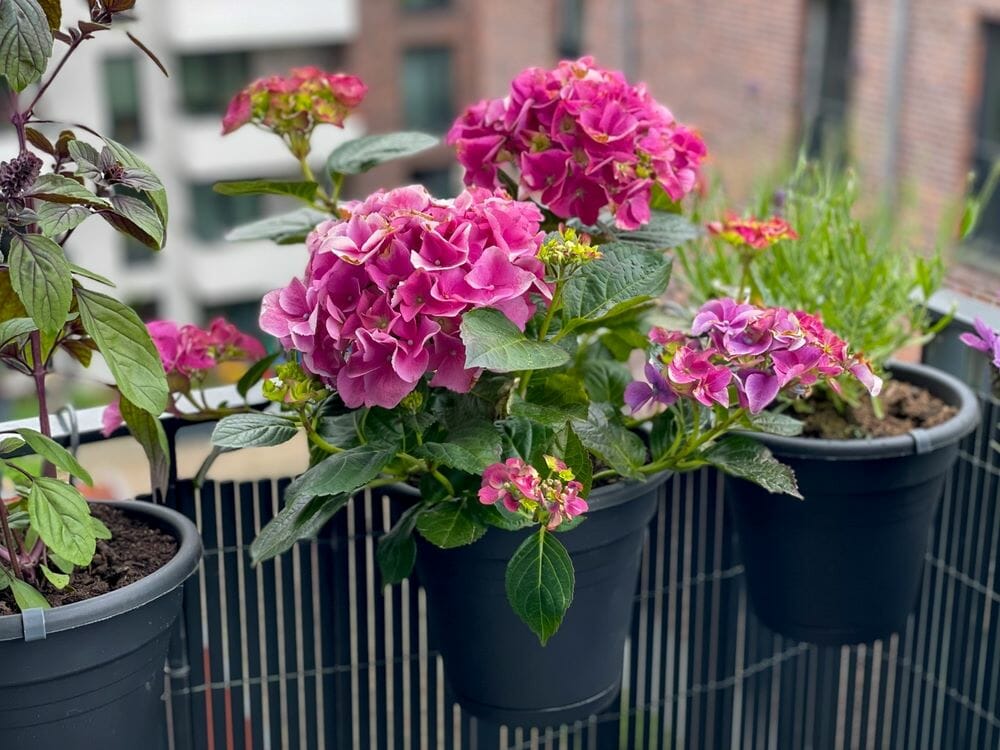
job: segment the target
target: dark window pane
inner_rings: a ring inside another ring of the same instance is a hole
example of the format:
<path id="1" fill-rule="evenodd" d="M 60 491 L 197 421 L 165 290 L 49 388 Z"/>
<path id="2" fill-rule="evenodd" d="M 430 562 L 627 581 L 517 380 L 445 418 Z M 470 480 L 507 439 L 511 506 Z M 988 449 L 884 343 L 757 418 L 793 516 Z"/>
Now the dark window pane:
<path id="1" fill-rule="evenodd" d="M 108 110 L 110 135 L 113 139 L 129 145 L 137 143 L 142 139 L 140 111 L 141 110 L 136 59 L 132 56 L 107 58 L 104 62 L 104 75 L 105 91 Z"/>
<path id="2" fill-rule="evenodd" d="M 557 50 L 560 57 L 567 58 L 576 58 L 581 55 L 583 44 L 583 0 L 559 0 L 559 27 L 557 45 Z"/>
<path id="3" fill-rule="evenodd" d="M 158 303 L 154 300 L 149 301 L 133 301 L 129 303 L 132 308 L 144 322 L 149 322 L 158 319 L 159 315 L 158 310 Z"/>
<path id="4" fill-rule="evenodd" d="M 225 196 L 214 191 L 211 184 L 195 184 L 190 186 L 189 196 L 190 200 L 191 232 L 201 240 L 211 242 L 222 239 L 226 232 L 234 227 L 260 218 L 262 214 L 261 196 L 256 195 L 234 196 Z"/>
<path id="5" fill-rule="evenodd" d="M 447 8 L 451 4 L 449 0 L 401 0 L 402 6 L 407 11 L 415 10 L 419 11 L 424 10 Z"/>
<path id="6" fill-rule="evenodd" d="M 232 97 L 250 82 L 251 75 L 250 56 L 245 51 L 225 53 L 185 55 L 180 58 L 180 74 L 181 98 L 184 110 L 189 114 L 221 116 Z"/>
<path id="7" fill-rule="evenodd" d="M 449 48 L 422 48 L 407 50 L 404 54 L 402 81 L 405 124 L 409 128 L 439 133 L 446 131 L 450 126 L 454 117 L 452 78 L 452 54 Z"/>
<path id="8" fill-rule="evenodd" d="M 852 0 L 810 0 L 807 6 L 804 85 L 804 103 L 806 148 L 810 156 L 829 158 L 841 162 L 846 156 L 845 127 L 850 90 L 852 35 L 853 23 Z"/>
<path id="9" fill-rule="evenodd" d="M 446 168 L 430 169 L 416 170 L 411 173 L 411 181 L 424 186 L 434 196 L 440 198 L 454 197 L 456 193 L 455 186 L 450 170 Z"/>
<path id="10" fill-rule="evenodd" d="M 986 50 L 981 99 L 974 167 L 977 181 L 976 190 L 980 189 L 994 162 L 1000 159 L 1000 24 L 987 24 L 985 28 Z M 975 236 L 979 244 L 984 244 L 991 254 L 1000 255 L 1000 191 L 995 191 L 989 201 L 981 210 Z"/>
<path id="11" fill-rule="evenodd" d="M 125 264 L 131 266 L 141 266 L 153 264 L 158 252 L 146 246 L 137 240 L 126 235 L 120 235 L 123 249 Z"/>

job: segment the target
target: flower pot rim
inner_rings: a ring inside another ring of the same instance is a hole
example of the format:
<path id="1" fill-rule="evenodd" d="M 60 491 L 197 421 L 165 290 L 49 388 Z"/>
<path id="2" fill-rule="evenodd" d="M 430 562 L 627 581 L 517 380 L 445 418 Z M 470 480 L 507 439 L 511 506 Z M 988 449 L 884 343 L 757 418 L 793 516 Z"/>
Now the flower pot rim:
<path id="1" fill-rule="evenodd" d="M 979 401 L 970 387 L 957 378 L 937 368 L 923 364 L 891 361 L 887 368 L 901 380 L 927 389 L 950 405 L 959 409 L 955 415 L 943 423 L 927 428 L 914 429 L 905 434 L 885 437 L 838 439 L 782 436 L 758 432 L 744 432 L 759 440 L 778 455 L 791 455 L 819 459 L 870 459 L 925 454 L 957 442 L 973 431 L 980 423 Z"/>
<path id="2" fill-rule="evenodd" d="M 133 515 L 142 515 L 144 521 L 168 531 L 177 539 L 178 547 L 173 557 L 160 568 L 145 577 L 122 588 L 84 600 L 44 610 L 44 625 L 46 635 L 78 628 L 118 616 L 146 605 L 179 587 L 196 569 L 202 557 L 202 541 L 193 522 L 176 510 L 150 502 L 134 500 L 99 501 Z M 22 614 L 0 616 L 0 641 L 20 640 L 24 634 Z"/>

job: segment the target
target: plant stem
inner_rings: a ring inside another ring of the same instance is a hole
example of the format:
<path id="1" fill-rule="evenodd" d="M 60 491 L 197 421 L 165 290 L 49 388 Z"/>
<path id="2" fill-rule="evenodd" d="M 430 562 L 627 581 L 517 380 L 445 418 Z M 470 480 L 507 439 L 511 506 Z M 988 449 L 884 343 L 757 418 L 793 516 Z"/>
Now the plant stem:
<path id="1" fill-rule="evenodd" d="M 564 286 L 563 279 L 557 277 L 553 298 L 539 329 L 538 336 L 538 341 L 544 341 L 550 327 L 558 306 L 561 302 L 561 298 Z M 533 370 L 527 370 L 522 377 L 519 392 L 522 399 L 526 398 L 527 391 Z"/>
<path id="2" fill-rule="evenodd" d="M 43 95 L 60 72 L 70 57 L 87 36 L 81 36 L 74 39 L 70 44 L 65 55 L 62 58 L 50 76 L 40 87 L 32 101 L 21 116 L 22 120 L 22 128 L 30 119 L 33 114 L 34 108 Z"/>
<path id="3" fill-rule="evenodd" d="M 438 469 L 434 468 L 430 472 L 433 477 L 443 486 L 453 498 L 455 495 L 455 491 L 452 484 Z"/>
<path id="4" fill-rule="evenodd" d="M 4 537 L 4 543 L 9 554 L 9 559 L 15 575 L 19 579 L 24 580 L 24 576 L 19 562 L 16 543 L 8 521 L 7 503 L 2 499 L 0 499 L 0 524 Z"/>

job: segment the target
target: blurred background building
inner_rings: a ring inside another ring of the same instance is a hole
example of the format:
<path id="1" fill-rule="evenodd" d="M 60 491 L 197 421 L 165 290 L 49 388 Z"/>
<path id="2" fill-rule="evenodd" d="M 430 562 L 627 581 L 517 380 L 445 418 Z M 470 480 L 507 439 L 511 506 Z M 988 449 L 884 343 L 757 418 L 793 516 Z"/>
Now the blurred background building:
<path id="1" fill-rule="evenodd" d="M 88 266 L 118 281 L 120 293 L 144 314 L 199 322 L 223 310 L 242 326 L 254 327 L 260 295 L 302 269 L 304 249 L 259 243 L 229 244 L 221 238 L 232 225 L 295 207 L 287 200 L 220 196 L 210 189 L 216 179 L 294 178 L 293 164 L 273 136 L 248 128 L 222 139 L 219 120 L 231 95 L 251 79 L 306 63 L 358 73 L 371 87 L 367 99 L 345 130 L 320 127 L 314 154 L 317 168 L 331 148 L 348 136 L 407 128 L 442 134 L 462 107 L 482 97 L 500 95 L 518 70 L 588 53 L 642 81 L 685 122 L 698 126 L 709 146 L 713 173 L 737 199 L 802 148 L 856 163 L 870 192 L 893 198 L 909 194 L 915 209 L 907 216 L 929 240 L 946 205 L 960 195 L 970 170 L 982 172 L 1000 155 L 1000 0 L 419 0 L 283 0 L 279 3 L 232 0 L 139 0 L 132 31 L 158 54 L 172 74 L 168 80 L 121 33 L 106 33 L 60 77 L 41 114 L 54 120 L 85 122 L 134 148 L 149 161 L 169 189 L 171 212 L 167 249 L 159 255 L 125 241 L 97 222 L 87 222 L 71 240 L 71 251 L 86 258 Z M 461 179 L 448 148 L 443 145 L 412 160 L 382 167 L 348 185 L 349 196 L 380 186 L 421 181 L 441 196 L 455 192 Z M 963 252 L 971 262 L 994 270 L 1000 263 L 1000 202 L 994 201 L 985 214 L 978 241 Z M 0 150 L 7 155 L 15 148 L 9 131 Z M 988 287 L 978 270 L 965 281 Z"/>

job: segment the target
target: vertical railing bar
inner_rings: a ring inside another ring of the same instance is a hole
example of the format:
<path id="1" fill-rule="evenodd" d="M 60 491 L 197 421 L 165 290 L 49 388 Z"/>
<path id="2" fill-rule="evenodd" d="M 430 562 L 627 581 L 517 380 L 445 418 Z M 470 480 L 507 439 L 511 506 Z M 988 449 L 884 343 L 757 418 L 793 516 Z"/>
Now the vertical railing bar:
<path id="1" fill-rule="evenodd" d="M 243 494 L 237 491 L 234 495 L 234 517 L 236 554 L 235 552 L 237 580 L 239 621 L 241 671 L 243 678 L 241 687 L 244 735 L 244 745 L 247 750 L 253 750 L 253 735 L 251 689 L 248 678 L 250 674 L 249 651 L 249 638 L 247 618 L 246 574 L 244 557 L 243 518 Z M 250 483 L 249 488 L 252 503 L 255 499 L 257 492 L 256 483 Z"/>
<path id="2" fill-rule="evenodd" d="M 983 596 L 983 613 L 978 664 L 976 679 L 975 703 L 982 706 L 985 686 L 986 665 L 988 660 L 985 658 L 989 651 L 990 630 L 992 625 L 993 605 L 990 598 Z M 989 558 L 985 586 L 987 590 L 994 591 L 996 584 L 997 551 L 1000 546 L 1000 521 L 995 512 L 989 550 Z M 976 747 L 982 722 L 980 717 L 976 716 L 973 720 L 971 747 Z M 992 481 L 987 477 L 984 482 L 984 489 Z M 995 673 L 993 683 L 994 687 L 997 683 L 997 677 Z"/>
<path id="3" fill-rule="evenodd" d="M 283 571 L 283 556 L 274 557 L 275 587 L 276 628 L 277 641 L 280 731 L 283 749 L 290 746 L 287 683 L 288 679 L 286 648 L 284 592 Z M 277 516 L 279 509 L 279 493 L 275 492 L 272 498 L 273 515 Z"/>
<path id="4" fill-rule="evenodd" d="M 671 482 L 669 498 L 670 511 L 669 534 L 669 560 L 667 578 L 668 584 L 666 626 L 664 679 L 669 688 L 665 693 L 672 699 L 665 702 L 663 716 L 663 748 L 672 748 L 675 723 L 675 702 L 680 711 L 679 700 L 673 700 L 685 686 L 679 681 L 676 669 L 678 618 L 678 571 L 680 551 L 680 511 L 682 486 L 691 482 L 690 476 Z"/>
<path id="5" fill-rule="evenodd" d="M 324 681 L 322 671 L 325 666 L 324 661 L 322 629 L 322 602 L 320 590 L 320 579 L 326 579 L 329 572 L 320 570 L 319 551 L 320 544 L 318 539 L 314 539 L 309 543 L 310 557 L 310 563 L 312 568 L 311 583 L 311 592 L 313 616 L 313 638 L 314 660 L 316 670 L 315 679 L 315 707 L 316 715 L 315 719 L 317 740 L 323 746 L 326 742 L 325 716 L 326 712 L 324 689 Z"/>
<path id="6" fill-rule="evenodd" d="M 850 648 L 843 645 L 840 649 L 840 659 L 837 708 L 835 727 L 835 736 L 834 747 L 839 750 L 842 748 L 846 749 L 846 713 Z"/>
<path id="7" fill-rule="evenodd" d="M 658 492 L 655 522 L 655 548 L 657 552 L 654 563 L 653 628 L 651 648 L 651 685 L 650 700 L 651 710 L 649 738 L 652 744 L 659 732 L 659 722 L 665 722 L 664 716 L 669 710 L 670 685 L 663 685 L 662 663 L 663 635 L 663 600 L 666 523 L 666 493 L 664 487 Z M 672 482 L 680 480 L 676 476 Z"/>
<path id="8" fill-rule="evenodd" d="M 708 681 L 708 675 L 703 672 L 704 622 L 706 603 L 706 583 L 700 583 L 695 590 L 695 609 L 693 651 L 693 681 Z M 707 552 L 709 485 L 707 472 L 698 472 L 699 488 L 699 514 L 696 574 L 701 575 L 706 574 L 706 558 Z M 692 696 L 691 746 L 696 748 L 700 746 L 701 724 L 701 712 L 703 697 L 700 693 Z"/>
<path id="9" fill-rule="evenodd" d="M 302 614 L 303 607 L 302 586 L 302 580 L 301 543 L 296 543 L 292 549 L 293 606 L 295 610 L 293 620 L 295 637 L 296 683 L 296 692 L 298 712 L 298 721 L 300 742 L 304 742 L 308 735 L 308 719 L 306 711 L 306 691 L 304 642 L 305 638 L 305 626 Z"/>
<path id="10" fill-rule="evenodd" d="M 427 605 L 425 592 L 422 587 L 418 589 L 418 673 L 420 728 L 420 750 L 429 750 L 429 710 L 428 693 L 429 689 L 428 668 L 427 621 Z"/>
<path id="11" fill-rule="evenodd" d="M 872 659 L 870 692 L 868 705 L 865 746 L 866 750 L 876 750 L 876 740 L 877 718 L 879 713 L 881 678 L 882 671 L 885 667 L 882 655 L 884 644 L 880 638 L 874 642 L 872 648 Z"/>
<path id="12" fill-rule="evenodd" d="M 853 689 L 853 704 L 851 721 L 850 748 L 854 750 L 860 747 L 862 722 L 863 718 L 864 703 L 865 677 L 867 673 L 867 644 L 861 643 L 855 649 L 855 677 Z"/>
<path id="13" fill-rule="evenodd" d="M 258 653 L 260 661 L 261 681 L 260 687 L 261 697 L 261 718 L 263 750 L 270 750 L 271 743 L 268 650 L 267 624 L 265 604 L 268 600 L 265 593 L 263 566 L 258 565 L 255 570 L 255 578 L 257 597 L 257 615 L 261 635 L 258 646 Z M 262 528 L 261 509 L 263 501 L 260 497 L 259 487 L 255 487 L 255 495 L 257 499 L 253 508 L 253 519 L 255 536 L 259 534 Z M 271 481 L 271 494 L 273 498 L 278 492 L 277 483 Z M 275 563 L 271 562 L 272 570 Z"/>
<path id="14" fill-rule="evenodd" d="M 405 730 L 403 736 L 403 750 L 412 750 L 412 659 L 411 628 L 410 618 L 412 603 L 410 588 L 410 580 L 408 577 L 399 584 L 401 599 L 401 620 L 402 638 L 401 642 L 402 676 L 402 706 L 403 722 Z"/>
<path id="15" fill-rule="evenodd" d="M 351 721 L 352 749 L 361 750 L 360 729 L 360 695 L 358 605 L 356 547 L 357 526 L 355 505 L 358 499 L 357 495 L 347 503 L 347 566 L 349 611 L 348 615 L 349 627 L 351 706 Z"/>
<path id="16" fill-rule="evenodd" d="M 435 678 L 436 688 L 435 692 L 436 698 L 435 704 L 436 710 L 436 732 L 437 746 L 438 750 L 446 750 L 445 717 L 445 702 L 444 689 L 445 683 L 443 661 L 442 657 L 438 654 L 435 659 Z"/>
<path id="17" fill-rule="evenodd" d="M 385 672 L 385 705 L 386 709 L 385 726 L 386 750 L 395 750 L 396 721 L 395 704 L 395 633 L 394 629 L 395 623 L 393 601 L 393 590 L 384 586 L 381 590 L 381 595 L 383 602 L 383 635 Z M 392 524 L 390 502 L 388 495 L 381 495 L 382 523 L 382 532 L 387 533 L 391 528 Z"/>
<path id="18" fill-rule="evenodd" d="M 370 747 L 379 747 L 379 729 L 377 705 L 378 683 L 376 628 L 373 533 L 374 527 L 372 489 L 366 488 L 363 494 L 363 541 L 358 542 L 363 545 L 364 555 L 365 615 L 366 631 L 365 636 L 367 663 L 366 670 L 367 680 L 369 743 Z"/>
<path id="19" fill-rule="evenodd" d="M 806 712 L 804 726 L 805 737 L 802 746 L 805 750 L 811 750 L 814 746 L 813 741 L 816 734 L 815 730 L 816 722 L 816 705 L 818 700 L 819 686 L 819 648 L 813 645 L 808 648 L 808 679 L 806 691 Z"/>
<path id="20" fill-rule="evenodd" d="M 767 750 L 779 750 L 778 746 L 781 700 L 781 661 L 777 660 L 772 668 L 772 680 L 769 707 L 769 720 L 767 724 Z M 772 653 L 782 653 L 782 638 L 776 634 L 772 638 Z"/>
<path id="21" fill-rule="evenodd" d="M 917 616 L 912 614 L 907 618 L 907 625 L 900 652 L 899 661 L 903 668 L 899 696 L 899 718 L 897 735 L 897 750 L 906 750 L 905 742 L 909 727 L 908 716 L 914 690 L 920 687 L 916 685 L 916 679 L 913 671 L 916 636 Z M 925 570 L 924 581 L 925 587 L 918 608 L 922 609 L 929 585 L 929 578 Z"/>
<path id="22" fill-rule="evenodd" d="M 711 609 L 709 633 L 708 664 L 709 679 L 715 680 L 718 669 L 722 588 L 723 582 L 714 578 L 711 583 Z M 716 571 L 721 571 L 724 539 L 724 518 L 726 511 L 724 495 L 724 484 L 720 473 L 715 475 L 716 496 L 715 524 L 713 538 L 713 566 Z M 713 747 L 724 742 L 724 738 L 716 739 L 716 713 L 717 695 L 716 691 L 709 691 L 706 700 L 706 747 Z"/>
<path id="23" fill-rule="evenodd" d="M 635 679 L 635 690 L 630 692 L 627 684 L 623 685 L 623 693 L 631 692 L 630 707 L 635 709 L 634 736 L 633 747 L 641 750 L 645 739 L 647 650 L 649 634 L 649 597 L 641 596 L 638 605 L 638 617 L 636 639 Z M 643 532 L 640 566 L 639 590 L 644 593 L 649 590 L 650 564 L 650 538 L 648 532 Z"/>
<path id="24" fill-rule="evenodd" d="M 925 729 L 923 733 L 925 737 L 933 730 L 932 747 L 939 747 L 944 709 L 947 699 L 945 685 L 947 680 L 950 655 L 952 616 L 957 583 L 951 576 L 944 576 L 945 602 L 940 612 L 941 632 L 938 634 L 938 618 L 935 619 L 931 638 L 936 650 L 940 644 L 940 657 L 935 668 L 933 656 L 928 666 L 941 676 L 941 685 L 933 699 L 933 704 L 929 702 L 924 713 Z M 943 515 L 948 512 L 953 500 L 953 492 L 954 470 L 948 472 L 945 486 L 943 504 L 945 508 Z M 967 545 L 959 545 L 962 524 L 960 520 L 954 524 L 952 553 L 949 555 L 957 565 L 959 548 Z M 962 552 L 965 564 L 961 569 L 968 570 L 969 556 L 971 552 L 971 544 Z M 957 498 L 954 498 L 956 509 L 959 507 Z M 967 527 L 971 525 L 971 519 L 967 519 Z M 928 727 L 933 714 L 933 724 Z M 965 596 L 959 596 L 961 601 Z M 932 712 L 931 705 L 935 707 Z"/>
<path id="25" fill-rule="evenodd" d="M 743 697 L 743 675 L 746 632 L 746 624 L 747 612 L 745 587 L 741 587 L 738 594 L 737 622 L 735 639 L 736 647 L 734 670 L 733 701 L 731 727 L 732 734 L 730 744 L 731 750 L 740 750 L 740 732 L 738 728 L 742 725 Z"/>
<path id="26" fill-rule="evenodd" d="M 201 611 L 201 635 L 202 657 L 205 685 L 206 736 L 207 750 L 214 750 L 215 742 L 213 704 L 211 668 L 209 626 L 209 618 L 207 602 L 207 588 L 206 563 L 204 559 L 199 564 L 198 570 L 199 586 L 199 600 Z M 200 536 L 204 537 L 204 527 L 201 489 L 195 489 L 195 522 Z"/>
<path id="27" fill-rule="evenodd" d="M 691 588 L 687 583 L 692 577 L 694 506 L 694 490 L 696 483 L 694 476 L 688 476 L 685 484 L 684 519 L 684 533 L 681 578 L 685 583 L 680 593 L 680 623 L 678 669 L 677 683 L 679 690 L 686 692 L 689 681 L 689 666 L 691 603 Z M 679 749 L 687 746 L 687 722 L 688 700 L 685 696 L 677 701 L 676 735 L 674 746 Z"/>

